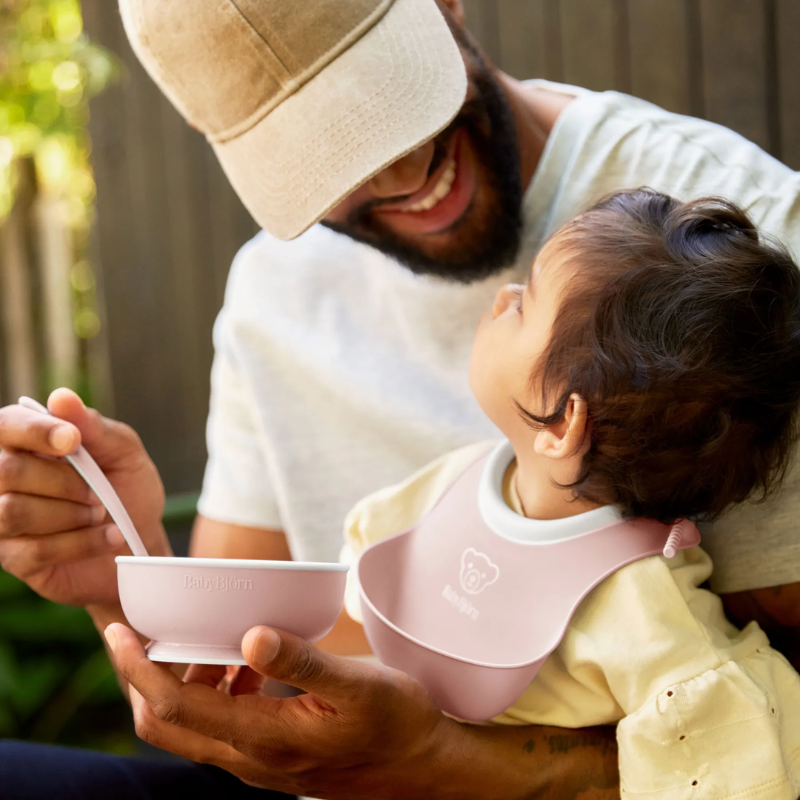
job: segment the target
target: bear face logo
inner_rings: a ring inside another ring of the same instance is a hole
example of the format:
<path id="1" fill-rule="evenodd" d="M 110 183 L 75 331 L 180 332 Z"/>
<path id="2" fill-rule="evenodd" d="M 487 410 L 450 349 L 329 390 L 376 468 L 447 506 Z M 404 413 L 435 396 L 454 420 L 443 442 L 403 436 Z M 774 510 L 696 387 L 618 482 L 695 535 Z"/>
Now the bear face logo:
<path id="1" fill-rule="evenodd" d="M 479 594 L 488 586 L 494 583 L 499 578 L 499 568 L 485 555 L 469 547 L 462 555 L 461 562 L 460 584 L 462 589 L 467 593 L 473 595 Z"/>

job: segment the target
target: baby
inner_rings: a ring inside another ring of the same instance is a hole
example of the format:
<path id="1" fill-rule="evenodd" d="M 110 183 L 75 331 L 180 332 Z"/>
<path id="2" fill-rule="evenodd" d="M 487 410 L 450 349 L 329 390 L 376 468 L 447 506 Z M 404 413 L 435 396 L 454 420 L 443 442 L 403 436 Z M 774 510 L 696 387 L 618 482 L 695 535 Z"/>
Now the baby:
<path id="1" fill-rule="evenodd" d="M 614 194 L 559 230 L 536 258 L 528 284 L 504 286 L 477 328 L 470 368 L 470 385 L 482 408 L 508 440 L 495 447 L 493 459 L 503 459 L 502 499 L 537 535 L 568 520 L 572 532 L 590 532 L 621 518 L 649 518 L 668 523 L 684 518 L 709 520 L 751 497 L 762 499 L 779 487 L 797 440 L 800 399 L 800 272 L 784 249 L 760 236 L 742 211 L 718 198 L 683 203 L 648 189 Z M 616 723 L 623 797 L 670 798 L 796 799 L 800 793 L 800 678 L 754 622 L 740 632 L 725 619 L 719 599 L 702 587 L 713 570 L 709 557 L 698 546 L 668 558 L 653 555 L 622 568 L 587 595 L 570 621 L 566 634 L 523 695 L 495 723 L 573 727 Z M 362 500 L 347 517 L 345 557 L 352 560 L 371 544 L 414 525 L 463 471 L 495 446 L 481 443 L 444 456 L 403 483 Z M 350 583 L 346 603 L 348 613 L 360 622 L 358 587 Z"/>

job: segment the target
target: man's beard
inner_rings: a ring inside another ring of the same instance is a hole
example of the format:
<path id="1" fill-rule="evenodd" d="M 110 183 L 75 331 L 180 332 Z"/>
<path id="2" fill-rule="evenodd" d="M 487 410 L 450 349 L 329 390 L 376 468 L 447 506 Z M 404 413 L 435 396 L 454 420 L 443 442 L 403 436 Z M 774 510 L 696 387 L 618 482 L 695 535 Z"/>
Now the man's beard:
<path id="1" fill-rule="evenodd" d="M 466 132 L 477 162 L 476 173 L 482 173 L 483 189 L 483 220 L 474 219 L 477 210 L 471 204 L 462 215 L 445 233 L 453 241 L 448 247 L 438 247 L 436 256 L 428 255 L 381 224 L 379 216 L 370 212 L 388 201 L 377 199 L 363 204 L 349 215 L 346 223 L 322 223 L 329 227 L 375 248 L 392 257 L 416 274 L 429 275 L 466 284 L 486 278 L 509 267 L 515 259 L 519 249 L 522 225 L 522 193 L 519 150 L 513 113 L 505 95 L 478 54 L 474 51 L 469 54 L 478 70 L 473 79 L 479 96 L 466 104 L 445 131 L 436 137 L 434 154 L 428 175 L 435 171 L 447 153 L 447 144 L 458 129 Z"/>

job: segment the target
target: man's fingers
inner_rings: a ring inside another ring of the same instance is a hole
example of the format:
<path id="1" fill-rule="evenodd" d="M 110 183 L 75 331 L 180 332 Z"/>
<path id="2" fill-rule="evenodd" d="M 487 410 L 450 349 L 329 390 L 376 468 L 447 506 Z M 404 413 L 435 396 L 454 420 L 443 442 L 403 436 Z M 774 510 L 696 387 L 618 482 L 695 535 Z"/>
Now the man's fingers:
<path id="1" fill-rule="evenodd" d="M 0 540 L 0 565 L 7 571 L 23 580 L 49 567 L 86 560 L 120 550 L 124 544 L 124 540 L 115 526 L 105 526 L 47 535 L 29 536 L 20 536 L 6 541 Z"/>
<path id="2" fill-rule="evenodd" d="M 0 493 L 11 492 L 72 501 L 80 503 L 100 505 L 99 501 L 74 468 L 67 461 L 45 459 L 31 453 L 13 449 L 0 452 Z"/>
<path id="3" fill-rule="evenodd" d="M 213 688 L 217 688 L 222 680 L 226 677 L 226 666 L 213 665 L 191 664 L 186 671 L 183 677 L 184 683 L 195 683 Z"/>
<path id="4" fill-rule="evenodd" d="M 248 758 L 228 744 L 181 727 L 177 727 L 159 718 L 144 698 L 135 688 L 131 688 L 130 697 L 137 735 L 144 741 L 156 747 L 199 763 L 208 763 L 222 768 L 240 777 L 252 775 L 255 767 Z"/>
<path id="5" fill-rule="evenodd" d="M 58 456 L 71 452 L 80 444 L 81 439 L 79 430 L 72 424 L 17 405 L 0 408 L 0 450 L 9 448 L 37 452 L 47 455 Z"/>
<path id="6" fill-rule="evenodd" d="M 225 770 L 238 777 L 247 784 L 295 795 L 298 789 L 289 776 L 282 775 L 279 769 L 269 770 L 269 765 L 262 759 L 250 758 L 228 744 L 187 729 L 174 726 L 158 718 L 148 703 L 135 688 L 131 688 L 130 696 L 137 736 L 154 746 L 198 763 L 211 764 Z"/>
<path id="7" fill-rule="evenodd" d="M 139 437 L 128 425 L 102 416 L 99 412 L 85 406 L 77 395 L 70 390 L 62 388 L 53 391 L 48 399 L 48 408 L 53 415 L 74 425 L 80 432 L 83 444 L 103 469 L 112 469 L 120 462 L 127 462 L 133 455 L 145 457 L 145 452 Z"/>
<path id="8" fill-rule="evenodd" d="M 7 492 L 0 495 L 0 540 L 23 535 L 33 535 L 48 534 L 61 531 L 70 531 L 99 525 L 106 519 L 106 511 L 102 506 L 77 503 L 65 500 L 44 498 L 32 495 Z"/>
<path id="9" fill-rule="evenodd" d="M 139 640 L 127 626 L 116 623 L 106 628 L 106 638 L 114 654 L 114 661 L 120 673 L 142 696 L 156 717 L 163 722 L 233 744 L 249 739 L 252 732 L 264 726 L 263 711 L 257 712 L 246 702 L 255 698 L 234 698 L 211 687 L 197 683 L 185 683 L 168 669 L 149 661 Z M 267 704 L 270 698 L 258 698 Z"/>
<path id="10" fill-rule="evenodd" d="M 297 636 L 263 626 L 259 626 L 248 631 L 243 640 L 242 649 L 245 658 L 252 669 L 265 676 L 317 695 L 324 699 L 352 702 L 363 697 L 364 686 L 370 684 L 363 680 L 363 665 L 354 661 L 334 656 L 318 649 Z"/>
<path id="11" fill-rule="evenodd" d="M 267 678 L 248 667 L 243 666 L 237 672 L 230 682 L 229 690 L 229 694 L 233 696 L 246 695 L 260 695 L 267 680 Z"/>

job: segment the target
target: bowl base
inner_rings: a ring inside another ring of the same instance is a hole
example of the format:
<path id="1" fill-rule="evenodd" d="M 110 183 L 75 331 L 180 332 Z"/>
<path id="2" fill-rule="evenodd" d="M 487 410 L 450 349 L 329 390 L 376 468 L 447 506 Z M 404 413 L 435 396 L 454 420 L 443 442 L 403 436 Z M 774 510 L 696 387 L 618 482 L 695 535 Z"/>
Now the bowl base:
<path id="1" fill-rule="evenodd" d="M 158 642 L 151 642 L 146 649 L 148 659 L 152 661 L 191 664 L 191 663 L 213 665 L 246 665 L 241 649 L 236 647 L 223 647 L 207 645 L 181 644 Z"/>

